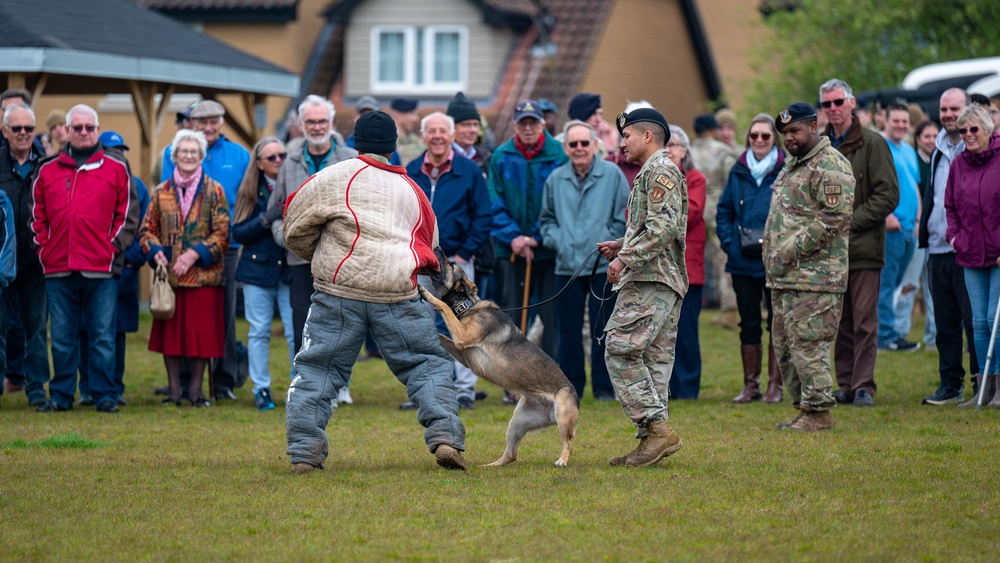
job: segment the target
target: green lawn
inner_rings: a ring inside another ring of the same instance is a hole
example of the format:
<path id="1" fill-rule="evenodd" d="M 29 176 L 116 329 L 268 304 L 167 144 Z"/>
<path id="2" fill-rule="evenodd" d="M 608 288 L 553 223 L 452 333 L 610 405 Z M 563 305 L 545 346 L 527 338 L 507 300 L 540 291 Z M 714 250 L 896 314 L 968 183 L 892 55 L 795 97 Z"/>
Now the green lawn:
<path id="1" fill-rule="evenodd" d="M 793 416 L 790 404 L 736 406 L 728 401 L 741 389 L 737 333 L 709 325 L 707 311 L 701 324 L 705 367 L 700 401 L 672 403 L 671 421 L 686 447 L 663 464 L 641 470 L 608 467 L 608 459 L 634 447 L 631 426 L 618 405 L 583 400 L 575 448 L 568 469 L 553 468 L 560 446 L 554 427 L 524 439 L 518 462 L 505 468 L 477 467 L 499 457 L 511 408 L 500 403 L 501 391 L 482 382 L 490 397 L 462 415 L 467 428 L 467 459 L 477 466 L 464 473 L 441 470 L 427 451 L 414 412 L 397 410 L 406 393 L 379 360 L 358 364 L 352 388 L 356 404 L 339 408 L 328 426 L 332 452 L 325 471 L 292 476 L 285 453 L 283 401 L 288 371 L 281 337 L 272 340 L 272 369 L 277 411 L 257 412 L 248 387 L 237 391 L 241 401 L 205 409 L 161 407 L 151 390 L 165 381 L 160 357 L 145 351 L 148 315 L 139 334 L 130 335 L 127 405 L 117 416 L 80 408 L 68 413 L 34 413 L 23 395 L 3 397 L 0 412 L 0 560 L 455 560 L 614 560 L 995 560 L 1000 523 L 1000 479 L 992 462 L 1000 448 L 997 410 L 972 411 L 922 406 L 919 400 L 937 387 L 937 353 L 879 354 L 875 408 L 838 407 L 834 431 L 805 435 L 777 432 L 776 424 Z"/>

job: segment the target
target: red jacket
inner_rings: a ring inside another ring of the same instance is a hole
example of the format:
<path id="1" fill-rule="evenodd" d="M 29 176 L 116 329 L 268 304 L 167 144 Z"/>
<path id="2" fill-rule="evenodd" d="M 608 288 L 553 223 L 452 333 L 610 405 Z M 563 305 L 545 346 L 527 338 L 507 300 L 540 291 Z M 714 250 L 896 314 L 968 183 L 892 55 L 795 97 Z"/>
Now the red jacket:
<path id="1" fill-rule="evenodd" d="M 33 198 L 32 225 L 37 252 L 45 275 L 73 272 L 94 272 L 120 274 L 123 263 L 123 253 L 133 240 L 138 229 L 139 212 L 137 194 L 125 162 L 114 157 L 99 147 L 80 168 L 66 151 L 41 165 L 32 187 Z"/>
<path id="2" fill-rule="evenodd" d="M 706 226 L 703 216 L 706 204 L 706 180 L 703 174 L 696 170 L 692 169 L 685 174 L 688 190 L 688 218 L 686 236 L 685 260 L 688 275 L 689 285 L 704 285 L 705 279 L 705 260 Z"/>

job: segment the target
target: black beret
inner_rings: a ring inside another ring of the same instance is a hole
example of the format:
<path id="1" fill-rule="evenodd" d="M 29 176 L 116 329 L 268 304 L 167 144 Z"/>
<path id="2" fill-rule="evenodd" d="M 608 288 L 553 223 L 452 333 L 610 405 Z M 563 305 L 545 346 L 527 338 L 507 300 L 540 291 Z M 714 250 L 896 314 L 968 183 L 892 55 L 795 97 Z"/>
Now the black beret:
<path id="1" fill-rule="evenodd" d="M 617 127 L 620 134 L 623 134 L 624 128 L 630 125 L 641 122 L 650 122 L 658 124 L 663 127 L 665 134 L 664 144 L 670 141 L 670 129 L 668 123 L 661 113 L 654 109 L 650 108 L 640 108 L 628 113 L 622 112 L 617 119 Z"/>
<path id="2" fill-rule="evenodd" d="M 593 115 L 601 106 L 601 96 L 597 94 L 585 93 L 579 93 L 570 100 L 568 107 L 568 116 L 572 119 L 585 121 Z"/>
<path id="3" fill-rule="evenodd" d="M 456 123 L 468 120 L 480 120 L 480 115 L 475 104 L 465 96 L 463 92 L 458 92 L 455 96 L 449 103 L 447 109 L 447 115 L 453 118 Z"/>
<path id="4" fill-rule="evenodd" d="M 386 154 L 395 151 L 397 138 L 397 129 L 395 121 L 386 113 L 376 109 L 361 115 L 356 122 L 354 131 L 355 149 L 360 153 Z"/>
<path id="5" fill-rule="evenodd" d="M 713 114 L 704 114 L 695 117 L 693 125 L 696 134 L 700 135 L 702 132 L 713 129 L 719 129 L 720 125 Z"/>
<path id="6" fill-rule="evenodd" d="M 799 121 L 809 119 L 815 120 L 817 116 L 815 110 L 810 104 L 802 102 L 797 102 L 792 104 L 778 114 L 775 120 L 776 128 L 779 133 L 783 133 L 785 125 Z"/>
<path id="7" fill-rule="evenodd" d="M 418 100 L 407 98 L 395 98 L 390 103 L 390 108 L 399 112 L 408 112 L 416 110 L 418 104 Z"/>

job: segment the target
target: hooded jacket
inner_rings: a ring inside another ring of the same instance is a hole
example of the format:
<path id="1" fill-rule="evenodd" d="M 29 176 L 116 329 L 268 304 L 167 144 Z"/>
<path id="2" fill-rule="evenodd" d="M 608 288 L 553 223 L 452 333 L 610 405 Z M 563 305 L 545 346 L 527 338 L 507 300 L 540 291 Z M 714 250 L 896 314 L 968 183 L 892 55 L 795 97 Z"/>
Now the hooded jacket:
<path id="1" fill-rule="evenodd" d="M 124 261 L 124 252 L 135 238 L 139 224 L 139 208 L 136 190 L 126 163 L 99 147 L 82 166 L 77 165 L 67 148 L 56 157 L 42 164 L 32 185 L 33 202 L 32 217 L 32 229 L 39 259 L 46 276 L 71 272 L 86 272 L 120 274 Z"/>
<path id="2" fill-rule="evenodd" d="M 996 266 L 1000 251 L 1000 133 L 994 131 L 989 140 L 989 145 L 983 152 L 973 153 L 967 150 L 958 155 L 952 163 L 945 192 L 945 206 L 948 224 L 946 238 L 956 250 L 956 264 L 963 267 L 980 268 Z"/>

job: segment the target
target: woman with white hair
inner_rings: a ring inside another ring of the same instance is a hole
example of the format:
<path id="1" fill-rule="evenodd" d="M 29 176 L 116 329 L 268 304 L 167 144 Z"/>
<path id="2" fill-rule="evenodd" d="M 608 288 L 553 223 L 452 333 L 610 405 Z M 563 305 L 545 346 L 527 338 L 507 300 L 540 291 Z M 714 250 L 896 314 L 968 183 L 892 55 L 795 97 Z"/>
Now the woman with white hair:
<path id="1" fill-rule="evenodd" d="M 671 124 L 669 140 L 666 147 L 670 159 L 683 173 L 686 181 L 688 194 L 688 214 L 686 234 L 685 259 L 689 288 L 683 299 L 678 324 L 673 372 L 669 383 L 671 399 L 697 399 L 700 390 L 701 360 L 698 323 L 702 305 L 702 292 L 705 280 L 705 259 L 706 225 L 704 219 L 707 191 L 707 182 L 705 176 L 695 168 L 690 152 L 690 140 L 682 128 Z"/>
<path id="2" fill-rule="evenodd" d="M 153 269 L 160 264 L 168 265 L 169 282 L 175 294 L 176 304 L 174 316 L 167 320 L 154 320 L 149 341 L 149 350 L 163 354 L 169 385 L 168 397 L 162 404 L 180 406 L 180 372 L 182 361 L 187 360 L 191 373 L 187 399 L 196 407 L 211 406 L 202 393 L 204 371 L 209 359 L 223 357 L 225 335 L 223 319 L 223 259 L 228 248 L 230 221 L 229 209 L 222 186 L 205 174 L 202 167 L 207 151 L 207 141 L 201 132 L 183 129 L 177 132 L 171 146 L 170 157 L 175 166 L 171 177 L 154 189 L 140 238 L 142 249 Z"/>

